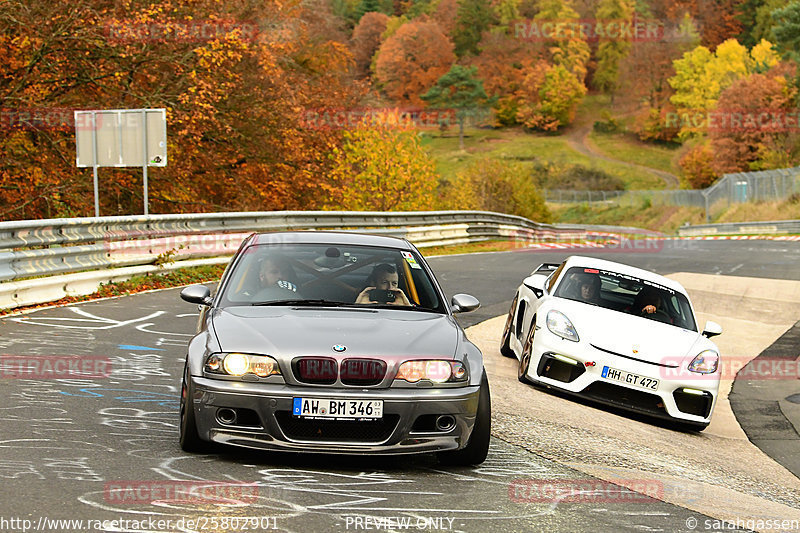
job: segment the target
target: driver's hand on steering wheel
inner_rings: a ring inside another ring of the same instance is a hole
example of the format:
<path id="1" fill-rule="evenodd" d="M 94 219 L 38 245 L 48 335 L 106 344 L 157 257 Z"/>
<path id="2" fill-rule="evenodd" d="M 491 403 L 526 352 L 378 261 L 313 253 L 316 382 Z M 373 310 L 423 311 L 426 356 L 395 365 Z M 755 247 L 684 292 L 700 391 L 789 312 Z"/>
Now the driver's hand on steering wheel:
<path id="1" fill-rule="evenodd" d="M 656 312 L 657 310 L 656 306 L 650 304 L 645 306 L 642 310 L 643 313 L 651 314 Z"/>

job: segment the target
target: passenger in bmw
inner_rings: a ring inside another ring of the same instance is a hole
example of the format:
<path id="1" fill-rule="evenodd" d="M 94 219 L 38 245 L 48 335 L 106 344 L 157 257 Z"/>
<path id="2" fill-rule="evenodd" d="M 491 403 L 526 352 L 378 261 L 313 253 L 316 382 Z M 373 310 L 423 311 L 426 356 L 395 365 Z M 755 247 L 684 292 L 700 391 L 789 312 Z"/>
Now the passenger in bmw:
<path id="1" fill-rule="evenodd" d="M 355 303 L 363 304 L 370 303 L 379 303 L 402 306 L 413 306 L 405 294 L 399 287 L 399 275 L 395 266 L 387 263 L 382 263 L 375 266 L 366 281 L 367 287 L 359 293 Z"/>

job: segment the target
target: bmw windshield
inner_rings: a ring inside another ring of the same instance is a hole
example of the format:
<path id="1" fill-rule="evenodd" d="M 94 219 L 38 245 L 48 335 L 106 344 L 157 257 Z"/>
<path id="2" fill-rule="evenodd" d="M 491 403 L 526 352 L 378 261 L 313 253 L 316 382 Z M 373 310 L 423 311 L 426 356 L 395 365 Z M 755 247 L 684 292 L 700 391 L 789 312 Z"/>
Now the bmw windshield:
<path id="1" fill-rule="evenodd" d="M 439 312 L 446 312 L 443 304 L 426 268 L 416 253 L 404 250 L 353 245 L 301 244 L 266 244 L 251 246 L 243 252 L 223 287 L 220 302 L 220 306 L 241 305 L 273 306 L 290 305 L 411 309 Z"/>

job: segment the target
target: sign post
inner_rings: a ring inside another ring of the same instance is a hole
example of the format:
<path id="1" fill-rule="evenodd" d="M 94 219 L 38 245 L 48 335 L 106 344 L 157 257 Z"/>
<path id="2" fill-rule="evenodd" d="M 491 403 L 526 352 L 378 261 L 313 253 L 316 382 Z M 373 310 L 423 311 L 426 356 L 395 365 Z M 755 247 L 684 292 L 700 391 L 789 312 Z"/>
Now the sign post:
<path id="1" fill-rule="evenodd" d="M 167 165 L 166 126 L 166 109 L 156 109 L 114 110 L 91 110 L 74 112 L 76 128 L 76 165 L 80 168 L 92 167 L 95 205 L 95 217 L 99 216 L 98 167 L 142 167 L 143 179 L 143 194 L 144 214 L 149 215 L 148 166 L 163 167 Z"/>

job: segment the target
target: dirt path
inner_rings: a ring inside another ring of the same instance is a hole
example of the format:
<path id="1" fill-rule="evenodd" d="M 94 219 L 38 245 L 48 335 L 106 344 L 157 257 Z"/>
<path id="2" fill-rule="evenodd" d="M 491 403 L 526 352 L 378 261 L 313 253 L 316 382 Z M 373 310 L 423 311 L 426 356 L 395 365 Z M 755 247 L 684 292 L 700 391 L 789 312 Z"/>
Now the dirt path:
<path id="1" fill-rule="evenodd" d="M 602 159 L 613 163 L 620 164 L 646 172 L 661 178 L 665 183 L 667 189 L 675 189 L 679 188 L 679 178 L 675 175 L 664 171 L 614 158 L 607 155 L 596 146 L 589 137 L 593 126 L 591 122 L 585 124 L 575 125 L 564 133 L 568 143 L 571 148 L 589 157 Z"/>

